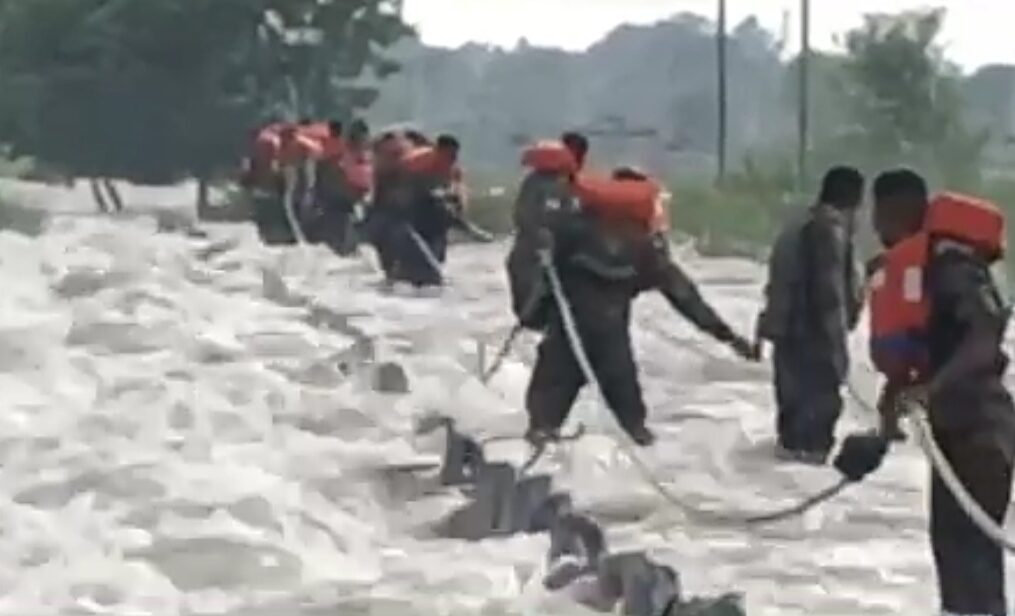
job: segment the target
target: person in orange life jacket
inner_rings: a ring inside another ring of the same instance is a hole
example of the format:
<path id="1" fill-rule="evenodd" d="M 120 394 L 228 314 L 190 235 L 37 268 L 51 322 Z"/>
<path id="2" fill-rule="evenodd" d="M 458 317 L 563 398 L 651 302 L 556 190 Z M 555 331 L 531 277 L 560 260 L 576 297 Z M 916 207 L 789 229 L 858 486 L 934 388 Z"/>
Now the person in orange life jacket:
<path id="1" fill-rule="evenodd" d="M 351 124 L 347 143 L 341 162 L 346 188 L 354 202 L 360 203 L 366 199 L 373 189 L 373 160 L 370 145 L 370 128 L 363 119 L 357 119 Z M 358 216 L 360 223 L 364 213 Z"/>
<path id="2" fill-rule="evenodd" d="M 754 345 L 734 332 L 702 297 L 694 283 L 670 257 L 668 237 L 665 232 L 658 186 L 637 170 L 619 169 L 607 180 L 581 175 L 574 186 L 583 208 L 555 226 L 552 256 L 587 354 L 602 388 L 604 395 L 620 425 L 638 445 L 649 446 L 655 437 L 645 424 L 647 414 L 629 334 L 631 304 L 636 296 L 649 289 L 659 289 L 676 310 L 704 331 L 728 345 L 741 357 L 755 359 Z M 526 438 L 533 443 L 556 439 L 581 388 L 587 383 L 571 347 L 558 307 L 554 304 L 547 310 L 546 323 L 526 397 L 529 425 Z"/>
<path id="3" fill-rule="evenodd" d="M 446 261 L 448 234 L 457 213 L 448 208 L 460 207 L 455 203 L 448 203 L 449 199 L 460 199 L 461 195 L 451 194 L 462 177 L 458 162 L 460 144 L 456 138 L 445 134 L 438 137 L 433 148 L 425 147 L 410 153 L 406 160 L 406 177 L 409 202 L 401 227 L 406 235 L 402 236 L 400 253 L 401 273 L 409 283 L 419 286 L 440 284 L 442 276 L 435 266 Z M 417 243 L 421 240 L 429 254 Z M 410 231 L 416 234 L 415 238 L 407 235 Z"/>
<path id="4" fill-rule="evenodd" d="M 282 127 L 279 132 L 280 138 L 279 163 L 284 174 L 287 170 L 295 175 L 296 184 L 294 192 L 298 200 L 303 200 L 313 187 L 316 161 L 323 153 L 322 144 L 315 138 L 301 131 L 299 127 L 290 124 Z"/>
<path id="5" fill-rule="evenodd" d="M 273 176 L 274 166 L 280 146 L 279 136 L 273 124 L 264 125 L 251 130 L 249 153 L 244 159 L 240 183 L 244 188 L 252 190 L 268 190 L 273 189 Z"/>
<path id="6" fill-rule="evenodd" d="M 872 360 L 887 380 L 879 406 L 887 424 L 893 423 L 899 403 L 917 400 L 927 408 L 934 436 L 959 479 L 982 508 L 1000 525 L 1004 521 L 1010 498 L 1015 441 L 1015 406 L 1001 379 L 1009 360 L 1001 349 L 1009 312 L 989 269 L 1002 256 L 1004 245 L 1004 216 L 992 203 L 948 192 L 929 200 L 925 181 L 911 170 L 897 170 L 884 173 L 874 183 L 874 225 L 886 250 L 872 267 L 870 304 Z M 931 474 L 930 532 L 942 608 L 945 614 L 1007 616 L 1003 550 L 973 524 L 936 473 Z M 887 448 L 886 435 L 856 437 L 851 449 L 846 442 L 836 464 L 849 478 L 858 479 L 877 467 Z"/>
<path id="7" fill-rule="evenodd" d="M 864 178 L 855 168 L 835 167 L 826 172 L 817 204 L 800 214 L 786 226 L 775 243 L 770 259 L 765 308 L 758 319 L 757 338 L 770 341 L 774 347 L 773 360 L 777 413 L 778 452 L 780 456 L 809 463 L 823 464 L 834 443 L 834 430 L 842 409 L 841 388 L 847 376 L 849 363 L 848 336 L 857 323 L 862 306 L 859 277 L 853 255 L 853 220 L 863 197 Z"/>
<path id="8" fill-rule="evenodd" d="M 522 163 L 529 171 L 522 181 L 514 204 L 513 219 L 515 230 L 514 240 L 506 261 L 506 269 L 511 295 L 512 309 L 521 327 L 538 330 L 546 325 L 546 308 L 551 300 L 538 257 L 539 250 L 552 250 L 553 231 L 559 221 L 577 212 L 580 208 L 573 189 L 574 176 L 582 169 L 590 144 L 584 135 L 574 132 L 565 132 L 558 141 L 543 141 L 535 143 L 523 152 Z"/>
<path id="9" fill-rule="evenodd" d="M 319 214 L 316 226 L 324 242 L 337 254 L 343 256 L 350 254 L 356 248 L 352 218 L 354 207 L 363 195 L 363 191 L 353 185 L 350 179 L 350 171 L 355 172 L 357 184 L 362 183 L 362 163 L 351 164 L 352 157 L 362 158 L 362 151 L 368 139 L 368 129 L 362 121 L 352 124 L 348 143 L 344 138 L 344 128 L 341 122 L 334 120 L 329 123 L 331 131 L 330 136 L 325 143 L 324 153 L 317 169 L 316 198 Z"/>
<path id="10" fill-rule="evenodd" d="M 281 148 L 280 123 L 274 122 L 256 129 L 241 182 L 249 193 L 252 204 L 252 218 L 262 242 L 269 245 L 293 243 L 295 239 L 285 216 L 282 203 L 284 192 L 284 180 L 280 171 L 279 158 Z"/>
<path id="11" fill-rule="evenodd" d="M 352 205 L 347 226 L 347 238 L 350 249 L 354 249 L 362 237 L 366 235 L 365 222 L 369 212 L 368 207 L 373 189 L 373 160 L 370 144 L 370 128 L 364 120 L 358 119 L 351 124 L 347 144 L 341 160 L 342 176 L 346 193 Z"/>
<path id="12" fill-rule="evenodd" d="M 403 211 L 408 208 L 402 161 L 412 146 L 403 133 L 395 131 L 385 131 L 373 142 L 373 196 L 372 203 L 363 226 L 364 233 L 377 252 L 379 260 L 387 282 L 392 282 L 396 279 L 397 259 L 402 241 L 400 237 L 405 232 L 402 228 Z"/>

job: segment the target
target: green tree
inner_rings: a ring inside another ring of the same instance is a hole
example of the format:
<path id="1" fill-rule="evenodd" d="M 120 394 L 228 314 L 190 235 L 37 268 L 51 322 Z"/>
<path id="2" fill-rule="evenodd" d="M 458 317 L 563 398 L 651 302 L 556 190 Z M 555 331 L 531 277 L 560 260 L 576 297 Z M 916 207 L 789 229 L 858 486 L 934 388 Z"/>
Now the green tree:
<path id="1" fill-rule="evenodd" d="M 0 140 L 11 145 L 15 154 L 26 155 L 73 176 L 91 178 L 100 207 L 108 198 L 119 207 L 120 201 L 107 177 L 149 183 L 170 183 L 186 177 L 211 178 L 236 165 L 251 127 L 285 102 L 289 91 L 299 92 L 298 99 L 311 101 L 300 110 L 311 113 L 347 113 L 372 102 L 372 87 L 347 84 L 366 70 L 379 79 L 397 68 L 378 51 L 409 31 L 386 0 L 65 0 L 0 0 Z M 296 27 L 307 29 L 317 37 L 298 41 Z"/>
<path id="2" fill-rule="evenodd" d="M 932 177 L 957 188 L 977 184 L 979 177 L 979 164 L 985 146 L 985 135 L 971 131 L 965 126 L 959 88 L 960 71 L 945 59 L 937 40 L 946 14 L 939 9 L 906 12 L 892 15 L 884 14 L 867 15 L 861 27 L 848 33 L 846 40 L 848 53 L 844 66 L 844 96 L 851 110 L 854 145 L 860 149 L 861 159 L 879 167 L 903 163 L 919 167 Z"/>

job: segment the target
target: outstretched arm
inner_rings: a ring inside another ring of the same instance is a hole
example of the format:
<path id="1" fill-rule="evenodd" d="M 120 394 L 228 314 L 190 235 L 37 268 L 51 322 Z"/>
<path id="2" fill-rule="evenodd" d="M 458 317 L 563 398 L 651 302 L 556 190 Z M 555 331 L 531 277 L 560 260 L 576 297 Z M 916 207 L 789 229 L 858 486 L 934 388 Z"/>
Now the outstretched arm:
<path id="1" fill-rule="evenodd" d="M 683 270 L 670 258 L 668 241 L 665 237 L 659 236 L 652 240 L 649 269 L 658 289 L 662 292 L 673 308 L 699 328 L 721 342 L 729 344 L 741 355 L 748 358 L 753 358 L 757 355 L 752 345 L 734 331 L 703 297 L 695 284 Z"/>

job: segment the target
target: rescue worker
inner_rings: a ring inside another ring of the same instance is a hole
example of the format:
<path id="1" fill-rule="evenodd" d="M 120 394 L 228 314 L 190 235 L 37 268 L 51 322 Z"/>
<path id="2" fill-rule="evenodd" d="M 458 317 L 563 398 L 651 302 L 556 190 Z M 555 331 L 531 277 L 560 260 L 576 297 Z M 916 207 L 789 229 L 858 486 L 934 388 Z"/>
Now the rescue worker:
<path id="1" fill-rule="evenodd" d="M 461 196 L 455 193 L 455 186 L 460 180 L 460 170 L 457 164 L 460 146 L 456 138 L 449 135 L 440 135 L 433 146 L 413 149 L 402 160 L 402 172 L 397 181 L 403 182 L 405 192 L 398 195 L 405 200 L 400 205 L 390 223 L 397 226 L 392 232 L 396 253 L 395 278 L 419 286 L 439 285 L 442 281 L 442 267 L 446 260 L 448 232 L 460 208 Z"/>
<path id="2" fill-rule="evenodd" d="M 402 228 L 408 195 L 406 191 L 406 184 L 402 179 L 403 174 L 402 161 L 411 148 L 411 144 L 402 133 L 394 131 L 384 131 L 373 145 L 374 166 L 373 171 L 373 201 L 364 226 L 365 233 L 375 248 L 387 283 L 393 283 L 397 276 L 396 268 L 398 261 L 397 256 L 400 251 Z"/>
<path id="3" fill-rule="evenodd" d="M 538 259 L 538 250 L 551 248 L 553 231 L 559 218 L 575 214 L 579 207 L 573 191 L 574 176 L 583 166 L 589 147 L 588 139 L 579 133 L 567 132 L 557 141 L 538 142 L 523 153 L 522 164 L 531 170 L 522 181 L 514 204 L 513 219 L 515 230 L 514 240 L 507 259 L 506 266 L 514 313 L 521 327 L 539 330 L 545 325 L 545 312 L 549 297 Z"/>
<path id="4" fill-rule="evenodd" d="M 291 242 L 292 238 L 283 233 L 285 227 L 277 206 L 281 192 L 281 178 L 277 168 L 277 161 L 280 148 L 280 140 L 276 125 L 273 123 L 254 130 L 250 151 L 244 162 L 241 184 L 249 196 L 252 207 L 252 218 L 262 242 L 269 245 L 281 242 Z"/>
<path id="5" fill-rule="evenodd" d="M 817 203 L 788 224 L 777 239 L 770 258 L 765 307 L 758 320 L 757 338 L 772 342 L 777 415 L 778 455 L 782 458 L 823 465 L 834 443 L 834 431 L 843 406 L 841 390 L 847 376 L 849 363 L 848 334 L 856 325 L 862 306 L 860 279 L 854 257 L 854 218 L 863 197 L 864 177 L 852 167 L 835 167 L 826 172 Z"/>
<path id="6" fill-rule="evenodd" d="M 343 256 L 351 254 L 357 248 L 354 227 L 354 210 L 370 188 L 370 159 L 368 150 L 369 129 L 365 122 L 358 120 L 351 125 L 347 141 L 341 138 L 343 129 L 341 122 L 331 121 L 332 136 L 325 150 L 323 158 L 318 165 L 316 199 L 320 214 L 318 222 L 322 240 L 337 254 Z"/>
<path id="7" fill-rule="evenodd" d="M 341 163 L 346 189 L 353 204 L 352 220 L 353 224 L 349 225 L 351 241 L 354 247 L 359 240 L 360 228 L 367 214 L 366 210 L 373 190 L 373 160 L 370 141 L 370 130 L 368 125 L 363 119 L 357 119 L 351 125 L 345 151 Z"/>
<path id="8" fill-rule="evenodd" d="M 342 181 L 341 161 L 345 151 L 345 143 L 343 137 L 344 127 L 341 121 L 333 120 L 326 123 L 314 123 L 306 122 L 301 126 L 300 133 L 303 137 L 319 144 L 321 152 L 319 159 L 314 162 L 314 181 L 312 198 L 309 206 L 302 213 L 301 219 L 308 242 L 316 243 L 324 243 L 340 254 L 340 240 L 344 233 Z"/>
<path id="9" fill-rule="evenodd" d="M 647 412 L 639 383 L 629 332 L 632 299 L 651 287 L 660 290 L 674 308 L 701 329 L 728 345 L 743 358 L 756 359 L 753 344 L 735 333 L 707 303 L 687 275 L 671 259 L 658 186 L 636 170 L 622 169 L 610 181 L 579 175 L 574 185 L 583 209 L 555 227 L 552 239 L 553 261 L 558 272 L 586 352 L 602 388 L 605 397 L 622 428 L 641 446 L 652 445 L 655 436 L 645 425 Z M 586 379 L 575 356 L 558 307 L 554 303 L 546 312 L 546 325 L 526 397 L 529 425 L 526 437 L 534 446 L 559 438 L 559 431 Z"/>
<path id="10" fill-rule="evenodd" d="M 298 224 L 305 238 L 307 212 L 313 205 L 316 163 L 323 153 L 323 147 L 320 141 L 309 134 L 302 132 L 299 127 L 290 124 L 282 127 L 280 132 L 279 164 L 283 182 L 283 190 L 281 206 L 288 225 Z M 288 208 L 292 209 L 288 212 L 284 211 Z"/>
<path id="11" fill-rule="evenodd" d="M 1004 248 L 1004 221 L 1002 212 L 991 203 L 950 192 L 929 199 L 925 181 L 913 171 L 902 169 L 884 173 L 874 182 L 874 226 L 885 250 L 872 269 L 870 304 L 872 360 L 887 380 L 879 406 L 887 424 L 893 423 L 902 403 L 917 402 L 927 409 L 933 434 L 950 466 L 980 507 L 999 524 L 1004 521 L 1010 498 L 1015 441 L 1015 408 L 1001 378 L 1009 362 L 1001 347 L 1010 310 L 991 274 L 991 266 L 1000 262 Z M 941 603 L 944 614 L 1007 616 L 1003 550 L 970 521 L 936 471 L 932 476 L 930 503 L 930 532 Z M 876 467 L 888 447 L 882 435 L 842 452 L 836 465 L 855 480 Z"/>

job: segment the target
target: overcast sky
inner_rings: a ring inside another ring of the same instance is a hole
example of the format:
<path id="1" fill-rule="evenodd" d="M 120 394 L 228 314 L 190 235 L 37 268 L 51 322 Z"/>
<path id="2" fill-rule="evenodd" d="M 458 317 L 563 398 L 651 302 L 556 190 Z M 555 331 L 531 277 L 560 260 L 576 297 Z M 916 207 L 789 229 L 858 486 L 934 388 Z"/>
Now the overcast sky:
<path id="1" fill-rule="evenodd" d="M 581 50 L 621 23 L 651 23 L 681 12 L 693 12 L 714 17 L 717 0 L 405 0 L 406 19 L 417 26 L 425 43 L 443 46 L 456 46 L 469 41 L 491 43 L 510 48 L 523 36 L 533 44 Z M 817 48 L 834 49 L 836 35 L 860 23 L 862 13 L 874 11 L 885 12 L 925 6 L 943 6 L 949 8 L 944 38 L 951 59 L 970 69 L 989 63 L 1015 63 L 1015 0 L 940 0 L 933 2 L 906 0 L 812 0 L 812 44 Z M 727 0 L 731 28 L 748 15 L 755 14 L 765 27 L 778 33 L 782 31 L 785 11 L 790 11 L 788 44 L 796 49 L 799 39 L 799 0 Z"/>

